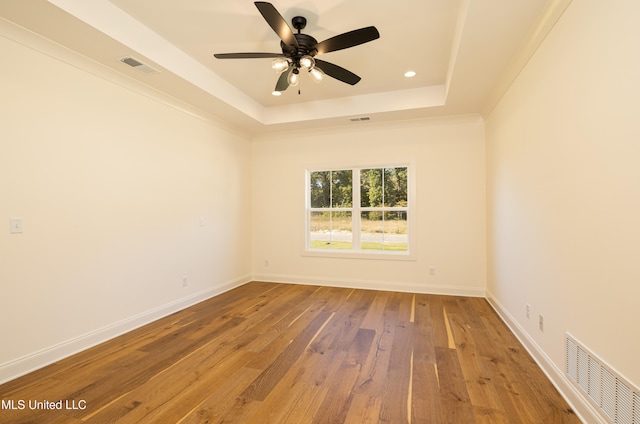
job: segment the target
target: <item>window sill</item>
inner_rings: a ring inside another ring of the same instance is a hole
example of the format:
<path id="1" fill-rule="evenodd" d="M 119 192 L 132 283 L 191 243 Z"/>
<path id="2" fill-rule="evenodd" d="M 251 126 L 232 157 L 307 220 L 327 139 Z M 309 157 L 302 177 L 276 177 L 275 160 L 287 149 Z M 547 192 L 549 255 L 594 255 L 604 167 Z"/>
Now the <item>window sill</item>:
<path id="1" fill-rule="evenodd" d="M 302 251 L 302 256 L 311 257 L 336 258 L 345 259 L 385 260 L 404 261 L 415 261 L 416 259 L 415 254 L 407 253 L 403 253 L 375 252 L 375 251 L 365 253 L 363 252 L 358 252 L 347 250 L 335 250 L 307 249 Z"/>

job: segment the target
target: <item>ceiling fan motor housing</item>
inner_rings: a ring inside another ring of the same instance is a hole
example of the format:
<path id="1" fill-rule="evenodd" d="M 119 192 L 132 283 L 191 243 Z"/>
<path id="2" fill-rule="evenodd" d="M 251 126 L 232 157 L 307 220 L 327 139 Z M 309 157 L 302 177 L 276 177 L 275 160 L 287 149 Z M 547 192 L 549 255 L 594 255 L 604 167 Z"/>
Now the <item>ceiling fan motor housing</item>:
<path id="1" fill-rule="evenodd" d="M 313 37 L 306 34 L 298 33 L 294 35 L 298 43 L 298 47 L 297 52 L 294 46 L 287 45 L 282 40 L 280 44 L 282 49 L 283 54 L 289 57 L 297 64 L 299 64 L 299 59 L 306 55 L 314 56 L 317 54 L 317 50 L 313 48 L 317 43 L 317 40 Z"/>

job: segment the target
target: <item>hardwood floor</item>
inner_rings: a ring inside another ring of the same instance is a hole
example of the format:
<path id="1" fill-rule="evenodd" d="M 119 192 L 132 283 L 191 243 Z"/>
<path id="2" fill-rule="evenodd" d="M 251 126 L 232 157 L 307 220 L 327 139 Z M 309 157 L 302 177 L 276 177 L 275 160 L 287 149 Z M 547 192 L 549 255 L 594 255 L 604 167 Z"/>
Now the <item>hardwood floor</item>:
<path id="1" fill-rule="evenodd" d="M 25 376 L 0 386 L 0 422 L 9 423 L 393 423 L 576 423 L 581 422 L 484 299 L 252 282 Z M 59 402 L 63 409 L 31 409 L 45 400 Z M 8 409 L 11 400 L 16 409 Z"/>

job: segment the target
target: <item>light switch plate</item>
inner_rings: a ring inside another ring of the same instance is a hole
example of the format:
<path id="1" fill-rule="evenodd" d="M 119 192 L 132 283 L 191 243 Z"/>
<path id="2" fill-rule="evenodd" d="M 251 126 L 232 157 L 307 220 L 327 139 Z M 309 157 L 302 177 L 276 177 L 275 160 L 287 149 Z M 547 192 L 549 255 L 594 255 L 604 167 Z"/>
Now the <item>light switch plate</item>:
<path id="1" fill-rule="evenodd" d="M 10 218 L 10 233 L 12 234 L 16 234 L 23 233 L 23 219 L 21 218 Z"/>

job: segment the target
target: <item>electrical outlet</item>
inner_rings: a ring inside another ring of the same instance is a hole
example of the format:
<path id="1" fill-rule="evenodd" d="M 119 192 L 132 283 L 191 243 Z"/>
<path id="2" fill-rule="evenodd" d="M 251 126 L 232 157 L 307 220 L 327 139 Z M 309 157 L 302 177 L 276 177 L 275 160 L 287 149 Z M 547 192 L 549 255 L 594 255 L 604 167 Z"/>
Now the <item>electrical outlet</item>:
<path id="1" fill-rule="evenodd" d="M 531 306 L 528 303 L 526 306 L 526 318 L 529 319 L 530 319 Z"/>
<path id="2" fill-rule="evenodd" d="M 264 262 L 264 267 L 269 267 L 270 263 L 269 259 L 265 259 Z"/>
<path id="3" fill-rule="evenodd" d="M 544 317 L 541 313 L 539 316 L 539 327 L 540 331 L 544 331 Z"/>
<path id="4" fill-rule="evenodd" d="M 435 267 L 431 266 L 433 267 L 429 267 L 429 273 L 430 275 L 434 275 L 436 274 L 436 270 Z"/>
<path id="5" fill-rule="evenodd" d="M 186 276 L 183 276 L 182 284 L 184 288 L 185 287 L 188 286 L 188 276 L 184 275 Z"/>

